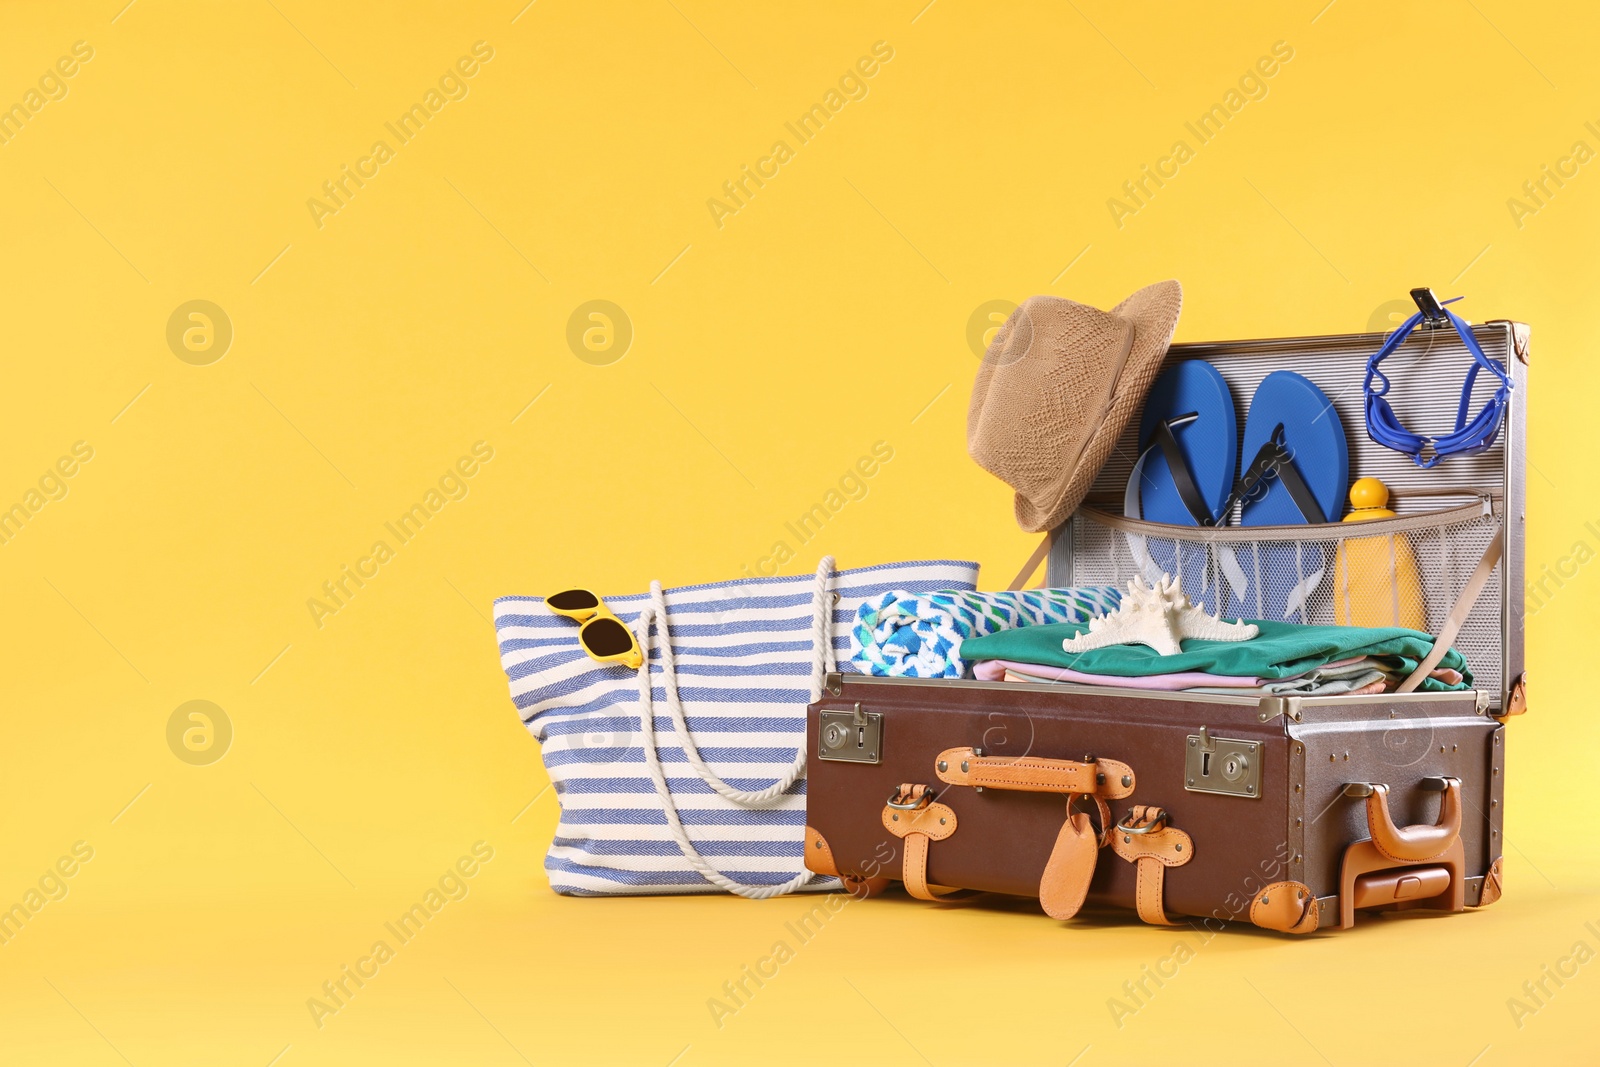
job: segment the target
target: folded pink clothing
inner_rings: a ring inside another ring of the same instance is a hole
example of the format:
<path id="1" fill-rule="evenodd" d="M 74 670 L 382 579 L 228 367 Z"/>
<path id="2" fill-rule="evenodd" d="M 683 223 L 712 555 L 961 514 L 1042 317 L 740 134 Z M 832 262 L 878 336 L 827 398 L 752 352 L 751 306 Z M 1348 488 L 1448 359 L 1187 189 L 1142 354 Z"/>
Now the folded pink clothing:
<path id="1" fill-rule="evenodd" d="M 1241 696 L 1256 695 L 1273 695 L 1273 691 L 1261 688 L 1252 688 L 1212 686 L 1213 687 L 1196 687 L 1181 691 L 1190 693 L 1237 695 Z M 1392 690 L 1394 685 L 1392 681 L 1380 678 L 1363 686 L 1343 692 L 1337 695 L 1352 696 L 1380 694 Z M 1003 680 L 1009 682 L 1034 683 L 1057 681 L 1070 681 L 1070 679 L 1051 679 L 1038 676 L 1032 676 L 1008 670 L 1004 675 Z"/>
<path id="2" fill-rule="evenodd" d="M 1025 675 L 1038 680 L 1152 690 L 1176 691 L 1201 686 L 1250 688 L 1262 685 L 1263 679 L 1252 677 L 1234 677 L 1214 675 L 1202 672 L 1187 672 L 1137 677 L 1126 677 L 1089 674 L 1065 668 L 1000 660 L 985 660 L 974 665 L 975 678 L 990 681 L 1004 680 L 1008 671 Z"/>

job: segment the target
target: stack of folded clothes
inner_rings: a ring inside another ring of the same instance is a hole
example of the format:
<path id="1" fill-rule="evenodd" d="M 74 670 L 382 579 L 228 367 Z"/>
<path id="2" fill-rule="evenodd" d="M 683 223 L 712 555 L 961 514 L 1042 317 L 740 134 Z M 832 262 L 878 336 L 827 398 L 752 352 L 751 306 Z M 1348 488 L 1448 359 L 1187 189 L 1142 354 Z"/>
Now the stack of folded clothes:
<path id="1" fill-rule="evenodd" d="M 1033 682 L 1065 682 L 1140 689 L 1240 695 L 1294 694 L 1299 695 L 1365 694 L 1392 691 L 1431 651 L 1434 639 L 1424 632 L 1395 627 L 1311 626 L 1265 620 L 1249 620 L 1260 629 L 1257 637 L 1241 643 L 1185 639 L 1180 654 L 1163 656 L 1145 645 L 1122 645 L 1075 653 L 1064 651 L 1061 643 L 1088 630 L 1086 624 L 1030 626 L 966 640 L 960 645 L 960 658 L 974 664 L 974 674 L 979 679 Z M 1418 691 L 1449 691 L 1471 688 L 1472 675 L 1460 653 L 1452 647 Z"/>

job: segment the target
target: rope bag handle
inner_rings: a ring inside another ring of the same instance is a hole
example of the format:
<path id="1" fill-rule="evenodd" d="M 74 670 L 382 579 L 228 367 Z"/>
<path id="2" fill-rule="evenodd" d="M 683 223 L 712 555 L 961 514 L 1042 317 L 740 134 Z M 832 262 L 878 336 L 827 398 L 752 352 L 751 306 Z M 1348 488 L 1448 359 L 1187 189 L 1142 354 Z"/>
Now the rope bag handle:
<path id="1" fill-rule="evenodd" d="M 688 764 L 705 783 L 730 802 L 744 807 L 762 807 L 783 796 L 806 771 L 806 749 L 804 741 L 798 746 L 792 767 L 764 790 L 742 791 L 728 784 L 702 760 L 688 725 L 678 690 L 665 595 L 659 581 L 651 581 L 651 602 L 642 610 L 636 622 L 636 636 L 644 657 L 638 670 L 640 719 L 646 768 L 662 806 L 668 829 L 686 860 L 703 878 L 728 892 L 751 899 L 764 899 L 790 893 L 809 882 L 815 875 L 805 868 L 785 883 L 769 886 L 752 886 L 732 880 L 710 865 L 699 853 L 682 824 L 657 754 L 653 691 L 649 657 L 652 623 L 659 638 L 662 680 L 668 711 Z M 811 703 L 820 699 L 825 676 L 834 666 L 832 634 L 832 594 L 829 588 L 834 569 L 834 557 L 826 556 L 818 563 L 813 590 Z"/>

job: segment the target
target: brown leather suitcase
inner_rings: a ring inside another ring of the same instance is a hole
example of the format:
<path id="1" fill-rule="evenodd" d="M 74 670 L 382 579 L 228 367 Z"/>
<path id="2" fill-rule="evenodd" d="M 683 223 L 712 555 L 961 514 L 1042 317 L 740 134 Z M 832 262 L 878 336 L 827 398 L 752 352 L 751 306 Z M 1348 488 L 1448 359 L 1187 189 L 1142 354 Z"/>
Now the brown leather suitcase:
<path id="1" fill-rule="evenodd" d="M 1172 345 L 1166 362 L 1204 358 L 1221 372 L 1241 405 L 1271 371 L 1288 367 L 1308 374 L 1332 396 L 1350 438 L 1351 477 L 1377 476 L 1395 492 L 1393 521 L 1305 527 L 1332 559 L 1350 537 L 1414 537 L 1421 579 L 1428 589 L 1428 629 L 1464 652 L 1475 674 L 1476 691 L 1359 696 L 1243 697 L 1060 685 L 830 676 L 823 698 L 808 711 L 808 866 L 868 892 L 898 879 L 916 896 L 936 897 L 953 888 L 1037 897 L 1051 916 L 1070 917 L 1086 899 L 1130 907 L 1148 922 L 1240 920 L 1293 934 L 1352 924 L 1359 909 L 1469 908 L 1500 897 L 1505 717 L 1527 710 L 1523 660 L 1527 326 L 1496 320 L 1473 327 L 1483 351 L 1506 366 L 1516 384 L 1503 432 L 1490 450 L 1424 470 L 1362 434 L 1362 375 L 1382 335 L 1346 335 Z M 1042 545 L 1012 588 L 1048 557 L 1048 585 L 1121 584 L 1138 572 L 1131 549 L 1142 538 L 1187 536 L 1178 528 L 1128 520 L 1116 514 L 1138 445 L 1132 425 L 1079 510 Z M 1413 358 L 1464 367 L 1466 351 L 1448 329 L 1408 339 Z M 1413 391 L 1405 402 L 1430 423 L 1447 425 L 1460 396 L 1452 389 Z M 1200 548 L 1211 553 L 1242 538 L 1288 536 L 1231 527 L 1205 531 Z M 1326 583 L 1304 610 L 1314 622 L 1339 621 Z"/>
<path id="2" fill-rule="evenodd" d="M 874 678 L 834 674 L 808 716 L 807 864 L 815 872 L 840 875 L 854 891 L 872 892 L 897 879 L 914 895 L 934 899 L 956 888 L 1039 898 L 1047 914 L 1069 919 L 1086 900 L 1128 907 L 1151 923 L 1247 921 L 1290 934 L 1352 925 L 1356 910 L 1424 907 L 1455 911 L 1491 903 L 1500 896 L 1505 730 L 1479 692 L 1360 696 L 1241 698 L 1058 685 Z"/>

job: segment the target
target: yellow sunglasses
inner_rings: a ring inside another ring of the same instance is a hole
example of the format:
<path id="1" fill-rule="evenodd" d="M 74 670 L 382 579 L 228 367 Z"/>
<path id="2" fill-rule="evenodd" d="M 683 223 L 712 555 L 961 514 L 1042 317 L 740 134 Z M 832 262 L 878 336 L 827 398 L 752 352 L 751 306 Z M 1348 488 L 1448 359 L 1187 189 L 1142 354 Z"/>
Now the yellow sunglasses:
<path id="1" fill-rule="evenodd" d="M 580 622 L 579 643 L 590 658 L 601 663 L 620 663 L 635 670 L 643 663 L 643 656 L 633 632 L 614 615 L 599 596 L 586 589 L 571 589 L 548 596 L 544 602 L 553 612 Z"/>

